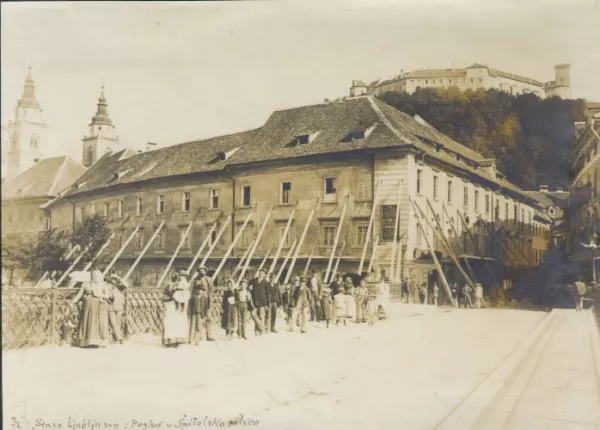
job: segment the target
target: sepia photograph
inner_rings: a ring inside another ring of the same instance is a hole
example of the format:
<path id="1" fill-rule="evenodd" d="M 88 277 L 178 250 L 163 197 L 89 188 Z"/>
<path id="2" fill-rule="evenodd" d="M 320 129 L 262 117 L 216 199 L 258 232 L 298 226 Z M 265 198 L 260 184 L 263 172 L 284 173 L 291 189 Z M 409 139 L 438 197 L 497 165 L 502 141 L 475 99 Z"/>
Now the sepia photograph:
<path id="1" fill-rule="evenodd" d="M 600 0 L 242 0 L 238 1 L 1 1 L 0 36 L 1 81 L 2 429 L 124 430 L 229 428 L 273 430 L 600 430 L 600 209 Z"/>

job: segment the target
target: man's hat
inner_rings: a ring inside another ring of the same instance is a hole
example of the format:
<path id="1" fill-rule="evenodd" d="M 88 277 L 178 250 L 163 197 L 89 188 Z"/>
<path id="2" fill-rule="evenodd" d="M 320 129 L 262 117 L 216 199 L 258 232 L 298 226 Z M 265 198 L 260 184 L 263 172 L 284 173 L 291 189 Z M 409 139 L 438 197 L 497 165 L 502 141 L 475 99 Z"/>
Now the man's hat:
<path id="1" fill-rule="evenodd" d="M 262 272 L 266 274 L 267 273 L 266 270 L 267 269 L 261 268 L 257 271 L 260 272 Z"/>
<path id="2" fill-rule="evenodd" d="M 240 282 L 240 286 L 241 284 L 245 284 L 248 285 L 248 281 L 246 279 L 242 279 Z"/>
<path id="3" fill-rule="evenodd" d="M 183 269 L 179 269 L 181 270 L 178 270 L 178 274 L 181 276 L 186 276 L 187 278 L 188 274 L 187 271 Z"/>
<path id="4" fill-rule="evenodd" d="M 207 267 L 203 265 L 200 265 L 198 268 L 198 270 L 203 270 L 208 271 Z"/>

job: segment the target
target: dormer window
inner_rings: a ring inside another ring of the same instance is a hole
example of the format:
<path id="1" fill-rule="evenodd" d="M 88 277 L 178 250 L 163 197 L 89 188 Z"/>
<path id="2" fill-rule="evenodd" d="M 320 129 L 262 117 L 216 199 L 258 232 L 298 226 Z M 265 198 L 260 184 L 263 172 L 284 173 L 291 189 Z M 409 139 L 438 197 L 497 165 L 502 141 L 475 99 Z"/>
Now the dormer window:
<path id="1" fill-rule="evenodd" d="M 240 147 L 238 147 L 226 152 L 222 151 L 217 153 L 216 156 L 217 160 L 222 161 L 228 160 L 233 154 L 238 151 Z"/>
<path id="2" fill-rule="evenodd" d="M 341 141 L 342 142 L 351 142 L 368 138 L 376 126 L 378 124 L 375 124 L 370 127 L 366 129 L 360 130 L 354 130 L 349 132 Z"/>
<path id="3" fill-rule="evenodd" d="M 441 144 L 437 143 L 435 145 L 436 152 L 440 152 L 442 150 L 443 146 Z"/>
<path id="4" fill-rule="evenodd" d="M 85 181 L 83 182 L 82 182 L 78 184 L 75 185 L 75 189 L 79 189 L 85 185 L 86 183 L 86 181 Z"/>
<path id="5" fill-rule="evenodd" d="M 117 180 L 121 178 L 128 173 L 131 169 L 128 169 L 123 171 L 117 172 L 116 171 L 113 175 L 112 180 Z"/>
<path id="6" fill-rule="evenodd" d="M 304 135 L 297 136 L 296 141 L 297 139 L 297 144 L 300 145 L 308 144 L 309 142 L 310 135 L 306 134 Z"/>

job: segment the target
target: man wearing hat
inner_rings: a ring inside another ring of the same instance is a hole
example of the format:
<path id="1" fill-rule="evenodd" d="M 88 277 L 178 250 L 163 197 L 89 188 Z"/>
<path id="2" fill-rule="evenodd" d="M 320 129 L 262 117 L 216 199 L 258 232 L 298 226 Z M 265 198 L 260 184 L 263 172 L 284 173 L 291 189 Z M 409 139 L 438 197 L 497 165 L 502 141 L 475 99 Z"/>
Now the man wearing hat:
<path id="1" fill-rule="evenodd" d="M 270 303 L 268 311 L 268 316 L 269 324 L 266 329 L 273 333 L 277 333 L 276 327 L 277 313 L 279 308 L 282 304 L 282 296 L 280 288 L 276 280 L 276 275 L 272 272 L 269 277 L 270 291 Z"/>
<path id="2" fill-rule="evenodd" d="M 337 273 L 335 277 L 335 280 L 331 283 L 330 287 L 331 289 L 331 293 L 332 297 L 335 297 L 340 291 L 340 289 L 343 289 L 343 277 L 341 273 Z"/>
<path id="3" fill-rule="evenodd" d="M 208 270 L 207 269 L 204 265 L 202 265 L 197 269 L 198 271 L 198 276 L 195 284 L 196 286 L 200 285 L 204 285 L 206 289 L 209 293 L 212 293 L 214 286 L 212 278 L 207 275 Z"/>
<path id="4" fill-rule="evenodd" d="M 122 327 L 122 318 L 124 310 L 125 298 L 123 291 L 129 286 L 126 280 L 123 279 L 115 273 L 111 273 L 107 280 L 111 293 L 111 297 L 109 300 L 108 316 L 110 325 L 116 342 L 123 344 Z"/>
<path id="5" fill-rule="evenodd" d="M 294 326 L 299 313 L 300 314 L 301 326 L 301 332 L 306 333 L 306 327 L 307 313 L 311 306 L 312 298 L 312 294 L 307 285 L 307 280 L 303 277 L 300 281 L 300 286 L 295 289 L 293 294 L 292 315 L 288 329 L 290 331 L 294 331 Z"/>
<path id="6" fill-rule="evenodd" d="M 211 293 L 208 289 L 207 284 L 203 282 L 197 282 L 194 289 L 190 302 L 190 313 L 191 317 L 190 326 L 190 343 L 194 345 L 198 345 L 199 341 L 203 340 L 205 332 L 207 341 L 215 341 L 212 335 L 210 316 L 211 302 L 212 300 Z"/>
<path id="7" fill-rule="evenodd" d="M 257 323 L 254 331 L 260 334 L 269 326 L 269 322 L 267 320 L 267 310 L 271 302 L 270 295 L 270 284 L 266 278 L 266 270 L 262 268 L 258 272 L 257 277 L 252 279 L 250 282 L 250 289 L 252 298 L 253 308 L 252 313 L 256 315 L 257 319 L 261 322 L 262 327 Z"/>

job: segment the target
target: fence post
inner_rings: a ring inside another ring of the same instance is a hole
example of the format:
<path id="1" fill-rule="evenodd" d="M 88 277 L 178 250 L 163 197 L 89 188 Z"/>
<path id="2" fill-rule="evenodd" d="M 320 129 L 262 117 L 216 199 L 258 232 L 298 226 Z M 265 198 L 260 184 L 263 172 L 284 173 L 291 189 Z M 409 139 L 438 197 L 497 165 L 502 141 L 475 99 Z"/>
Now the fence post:
<path id="1" fill-rule="evenodd" d="M 51 303 L 50 326 L 50 344 L 54 344 L 56 341 L 56 331 L 55 327 L 56 321 L 56 289 L 52 289 L 51 292 Z"/>

